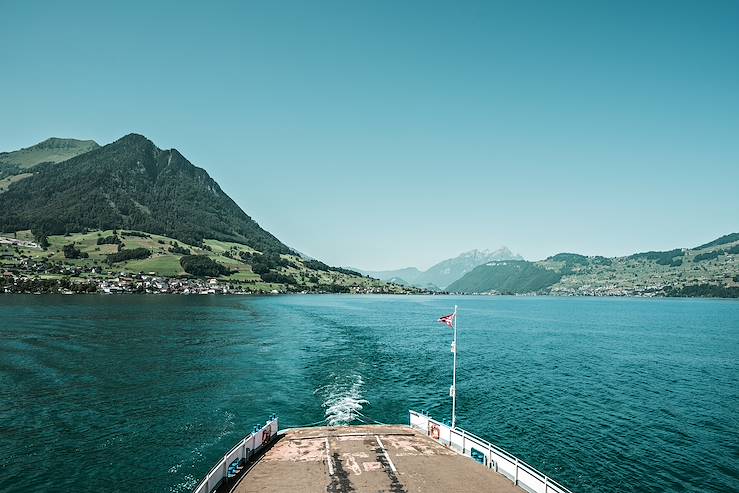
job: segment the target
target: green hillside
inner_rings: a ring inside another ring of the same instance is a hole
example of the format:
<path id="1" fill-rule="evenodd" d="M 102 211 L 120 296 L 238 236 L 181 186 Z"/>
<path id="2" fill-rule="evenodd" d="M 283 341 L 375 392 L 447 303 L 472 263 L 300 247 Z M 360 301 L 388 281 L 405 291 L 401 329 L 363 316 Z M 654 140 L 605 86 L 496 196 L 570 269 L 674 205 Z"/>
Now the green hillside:
<path id="1" fill-rule="evenodd" d="M 170 237 L 137 231 L 105 230 L 48 236 L 48 247 L 44 249 L 28 244 L 20 247 L 7 243 L 10 239 L 31 242 L 35 239 L 29 230 L 12 233 L 0 233 L 0 273 L 12 274 L 16 283 L 18 279 L 79 283 L 104 282 L 124 276 L 144 275 L 180 279 L 208 278 L 217 277 L 220 283 L 239 291 L 256 293 L 305 291 L 407 293 L 415 290 L 354 274 L 344 269 L 331 267 L 316 261 L 306 261 L 293 254 L 262 254 L 243 244 L 206 238 L 200 245 L 187 244 Z M 224 268 L 223 274 L 203 275 L 185 271 L 182 259 L 189 256 L 204 257 Z M 117 261 L 119 253 L 145 251 L 143 257 Z M 0 293 L 3 280 L 0 276 Z"/>
<path id="2" fill-rule="evenodd" d="M 720 237 L 712 241 L 695 248 L 698 249 L 703 249 L 711 247 L 729 244 L 739 242 L 739 233 L 732 233 Z"/>
<path id="3" fill-rule="evenodd" d="M 11 184 L 4 193 L 0 193 L 0 231 L 32 230 L 36 237 L 94 230 L 121 228 L 138 230 L 167 236 L 195 246 L 207 238 L 239 243 L 260 251 L 289 252 L 288 247 L 262 228 L 246 214 L 239 207 L 204 170 L 193 165 L 176 150 L 161 150 L 142 135 L 130 134 L 113 143 L 90 151 L 53 166 L 43 166 L 32 176 Z"/>
<path id="4" fill-rule="evenodd" d="M 95 141 L 89 140 L 51 138 L 35 145 L 15 151 L 7 152 L 0 152 L 0 179 L 16 174 L 22 173 L 41 163 L 58 163 L 100 147 Z"/>
<path id="5" fill-rule="evenodd" d="M 93 142 L 51 139 L 31 148 L 3 154 L 6 169 L 27 171 L 0 178 L 0 292 L 76 292 L 181 293 L 185 294 L 295 292 L 409 293 L 417 290 L 365 277 L 348 269 L 332 267 L 313 259 L 305 260 L 252 220 L 219 186 L 204 170 L 193 165 L 176 150 L 161 150 L 142 135 L 131 134 L 100 148 Z"/>
<path id="6" fill-rule="evenodd" d="M 450 285 L 447 290 L 451 292 L 471 293 L 492 292 L 507 294 L 537 292 L 554 284 L 561 278 L 561 274 L 539 266 L 534 263 L 522 260 L 520 261 L 504 261 L 492 262 L 478 266 L 461 278 Z"/>
<path id="7" fill-rule="evenodd" d="M 467 293 L 507 293 L 522 294 L 531 293 L 565 295 L 608 296 L 698 296 L 739 297 L 739 234 L 733 233 L 695 248 L 644 252 L 622 257 L 585 256 L 572 253 L 559 253 L 539 262 L 496 262 L 480 266 L 448 287 L 449 291 Z"/>

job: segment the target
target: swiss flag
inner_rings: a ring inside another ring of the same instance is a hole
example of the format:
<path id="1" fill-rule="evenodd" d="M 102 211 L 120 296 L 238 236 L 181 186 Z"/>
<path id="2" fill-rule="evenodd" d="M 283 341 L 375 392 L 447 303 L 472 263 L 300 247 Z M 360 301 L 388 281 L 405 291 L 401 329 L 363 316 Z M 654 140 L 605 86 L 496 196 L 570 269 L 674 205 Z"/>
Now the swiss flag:
<path id="1" fill-rule="evenodd" d="M 453 313 L 448 315 L 440 317 L 437 321 L 445 324 L 451 328 L 455 327 L 454 326 L 454 322 L 455 314 Z"/>

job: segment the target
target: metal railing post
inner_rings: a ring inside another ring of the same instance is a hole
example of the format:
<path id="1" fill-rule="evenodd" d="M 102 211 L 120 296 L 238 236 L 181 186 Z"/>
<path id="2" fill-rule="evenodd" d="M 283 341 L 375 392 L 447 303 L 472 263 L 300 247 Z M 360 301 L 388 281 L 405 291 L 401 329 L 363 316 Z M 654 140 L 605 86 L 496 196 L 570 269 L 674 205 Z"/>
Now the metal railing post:
<path id="1" fill-rule="evenodd" d="M 517 457 L 515 459 L 515 468 L 514 485 L 518 485 L 518 479 L 519 465 L 519 461 Z"/>
<path id="2" fill-rule="evenodd" d="M 544 493 L 548 493 L 548 478 L 546 475 L 544 478 Z"/>

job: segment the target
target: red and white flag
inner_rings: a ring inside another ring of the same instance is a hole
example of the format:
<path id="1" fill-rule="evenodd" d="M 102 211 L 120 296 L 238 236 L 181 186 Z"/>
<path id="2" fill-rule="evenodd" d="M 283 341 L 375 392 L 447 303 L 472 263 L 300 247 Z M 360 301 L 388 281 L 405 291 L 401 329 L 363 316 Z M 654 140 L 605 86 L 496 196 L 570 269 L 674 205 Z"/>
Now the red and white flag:
<path id="1" fill-rule="evenodd" d="M 445 324 L 451 328 L 455 327 L 454 326 L 454 323 L 455 313 L 453 313 L 448 315 L 440 317 L 437 321 Z"/>

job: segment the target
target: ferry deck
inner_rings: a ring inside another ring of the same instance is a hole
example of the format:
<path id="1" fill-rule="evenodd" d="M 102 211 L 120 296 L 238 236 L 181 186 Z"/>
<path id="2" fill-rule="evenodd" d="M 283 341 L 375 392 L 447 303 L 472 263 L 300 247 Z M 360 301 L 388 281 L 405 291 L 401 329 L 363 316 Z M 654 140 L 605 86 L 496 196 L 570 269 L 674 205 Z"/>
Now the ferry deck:
<path id="1" fill-rule="evenodd" d="M 257 460 L 242 478 L 249 478 L 229 488 L 235 493 L 278 492 L 334 493 L 345 492 L 458 492 L 481 491 L 507 493 L 519 493 L 523 491 L 502 475 L 493 474 L 487 469 L 407 426 L 349 426 L 294 429 L 286 432 Z"/>

